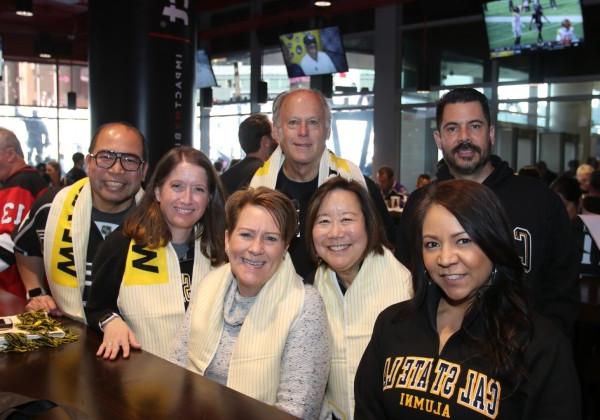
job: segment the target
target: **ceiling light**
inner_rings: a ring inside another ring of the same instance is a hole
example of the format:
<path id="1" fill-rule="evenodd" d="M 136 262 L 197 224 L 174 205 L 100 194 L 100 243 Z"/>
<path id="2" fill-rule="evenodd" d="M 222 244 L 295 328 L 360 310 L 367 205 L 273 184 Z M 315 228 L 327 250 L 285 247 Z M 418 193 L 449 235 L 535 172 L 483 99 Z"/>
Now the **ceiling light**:
<path id="1" fill-rule="evenodd" d="M 16 0 L 16 14 L 20 16 L 30 17 L 33 16 L 33 0 Z"/>
<path id="2" fill-rule="evenodd" d="M 321 0 L 315 0 L 314 3 L 315 6 L 320 7 L 328 7 L 332 5 L 332 3 L 331 1 Z"/>
<path id="3" fill-rule="evenodd" d="M 52 58 L 53 52 L 53 46 L 52 39 L 50 35 L 46 33 L 41 33 L 36 40 L 34 44 L 34 50 L 40 58 Z"/>

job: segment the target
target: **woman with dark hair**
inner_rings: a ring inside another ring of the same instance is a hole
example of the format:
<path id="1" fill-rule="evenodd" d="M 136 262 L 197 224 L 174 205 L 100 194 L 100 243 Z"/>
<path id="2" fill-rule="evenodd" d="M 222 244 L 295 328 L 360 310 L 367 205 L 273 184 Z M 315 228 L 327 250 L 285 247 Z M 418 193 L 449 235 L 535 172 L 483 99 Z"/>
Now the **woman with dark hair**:
<path id="1" fill-rule="evenodd" d="M 502 206 L 493 192 L 479 183 L 463 180 L 452 180 L 429 185 L 410 223 L 411 242 L 415 248 L 412 274 L 415 284 L 415 299 L 389 307 L 377 319 L 372 337 L 360 363 L 355 381 L 356 419 L 416 419 L 438 417 L 462 419 L 575 419 L 581 417 L 579 387 L 568 341 L 551 322 L 532 312 L 525 297 L 522 280 L 523 270 L 513 244 L 512 233 Z"/>
<path id="2" fill-rule="evenodd" d="M 283 193 L 264 187 L 237 191 L 228 198 L 225 210 L 226 227 L 225 248 L 230 262 L 213 271 L 200 281 L 193 292 L 192 303 L 185 318 L 183 328 L 178 336 L 172 357 L 174 362 L 213 380 L 303 419 L 314 419 L 318 417 L 329 370 L 329 338 L 323 303 L 317 291 L 311 285 L 304 285 L 302 279 L 296 272 L 287 250 L 297 228 L 297 212 L 291 201 Z"/>
<path id="3" fill-rule="evenodd" d="M 397 261 L 387 246 L 382 223 L 367 190 L 359 183 L 340 177 L 335 177 L 322 184 L 314 194 L 308 207 L 306 225 L 306 237 L 308 253 L 318 265 L 313 282 L 324 300 L 330 331 L 333 339 L 332 362 L 321 418 L 353 418 L 354 406 L 353 386 L 355 373 L 364 350 L 368 343 L 376 318 L 381 311 L 390 305 L 412 298 L 412 287 L 409 271 Z"/>
<path id="4" fill-rule="evenodd" d="M 50 188 L 55 188 L 57 189 L 61 187 L 61 177 L 62 171 L 61 166 L 59 162 L 54 160 L 51 160 L 46 163 L 46 174 L 50 180 L 49 185 Z"/>
<path id="5" fill-rule="evenodd" d="M 125 220 L 122 231 L 113 232 L 100 247 L 93 262 L 92 285 L 86 308 L 88 325 L 105 333 L 96 355 L 113 360 L 121 351 L 124 358 L 129 357 L 130 347 L 143 349 L 166 359 L 178 328 L 183 321 L 193 288 L 211 269 L 225 262 L 223 239 L 224 227 L 222 216 L 224 202 L 222 189 L 212 164 L 202 152 L 187 146 L 173 148 L 159 161 L 147 187 L 146 193 L 139 205 Z"/>

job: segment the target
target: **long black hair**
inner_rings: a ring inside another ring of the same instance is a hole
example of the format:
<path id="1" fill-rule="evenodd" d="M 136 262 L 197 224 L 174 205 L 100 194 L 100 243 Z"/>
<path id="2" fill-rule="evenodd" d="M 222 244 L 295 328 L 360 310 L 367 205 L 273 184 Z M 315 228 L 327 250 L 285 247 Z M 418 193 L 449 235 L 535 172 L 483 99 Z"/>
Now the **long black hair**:
<path id="1" fill-rule="evenodd" d="M 478 183 L 465 180 L 452 180 L 427 185 L 423 198 L 418 204 L 409 224 L 409 232 L 413 248 L 411 265 L 415 292 L 414 304 L 418 306 L 423 304 L 429 281 L 423 262 L 423 223 L 427 212 L 432 205 L 441 205 L 454 216 L 469 236 L 481 249 L 493 264 L 495 273 L 490 276 L 490 281 L 481 286 L 466 313 L 465 318 L 475 315 L 480 319 L 483 332 L 471 330 L 463 324 L 463 329 L 483 356 L 491 361 L 496 373 L 507 377 L 517 386 L 525 375 L 524 360 L 524 352 L 532 334 L 532 320 L 523 284 L 524 270 L 515 249 L 510 226 L 504 210 L 496 195 L 488 188 Z"/>

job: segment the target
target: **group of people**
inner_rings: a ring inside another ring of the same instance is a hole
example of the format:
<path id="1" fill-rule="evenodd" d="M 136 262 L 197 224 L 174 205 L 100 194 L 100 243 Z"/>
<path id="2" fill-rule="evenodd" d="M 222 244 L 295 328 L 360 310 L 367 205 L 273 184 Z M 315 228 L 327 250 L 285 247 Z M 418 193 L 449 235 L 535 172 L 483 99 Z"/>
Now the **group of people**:
<path id="1" fill-rule="evenodd" d="M 532 182 L 518 182 L 504 162 L 489 153 L 495 137 L 485 96 L 471 89 L 455 89 L 439 101 L 435 140 L 445 154 L 436 181 L 411 194 L 397 231 L 377 185 L 351 162 L 328 151 L 324 143 L 330 134 L 331 112 L 326 99 L 317 90 L 299 89 L 283 93 L 274 101 L 272 132 L 256 121 L 257 130 L 240 127 L 240 135 L 252 132 L 261 154 L 243 164 L 224 189 L 213 165 L 202 152 L 186 146 L 174 148 L 159 160 L 142 192 L 140 185 L 148 170 L 146 143 L 138 128 L 119 122 L 101 126 L 92 139 L 86 160 L 89 176 L 59 190 L 52 190 L 35 201 L 12 237 L 14 256 L 27 293 L 28 309 L 44 309 L 55 315 L 65 314 L 103 333 L 97 356 L 112 360 L 141 348 L 301 418 L 428 418 L 432 415 L 459 418 L 576 418 L 579 411 L 578 382 L 566 339 L 576 312 L 570 254 L 563 251 L 569 238 L 568 222 L 558 196 Z M 18 155 L 15 144 L 3 142 L 0 130 L 0 170 L 5 154 Z M 537 199 L 540 210 L 523 211 L 523 201 Z"/>

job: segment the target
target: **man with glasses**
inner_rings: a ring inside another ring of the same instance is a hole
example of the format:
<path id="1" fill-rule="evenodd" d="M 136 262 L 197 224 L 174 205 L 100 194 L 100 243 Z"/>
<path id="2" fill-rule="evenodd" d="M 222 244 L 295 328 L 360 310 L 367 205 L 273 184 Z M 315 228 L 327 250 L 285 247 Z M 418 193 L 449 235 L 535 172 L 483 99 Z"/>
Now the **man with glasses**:
<path id="1" fill-rule="evenodd" d="M 25 298 L 25 291 L 15 263 L 14 246 L 11 235 L 17 228 L 30 209 L 34 201 L 43 194 L 47 187 L 47 183 L 37 171 L 26 163 L 21 145 L 15 134 L 10 130 L 0 127 L 0 273 L 0 287 L 20 297 Z"/>
<path id="2" fill-rule="evenodd" d="M 119 227 L 130 210 L 134 207 L 137 194 L 141 195 L 140 184 L 147 171 L 145 162 L 146 150 L 144 138 L 138 129 L 126 123 L 110 123 L 100 127 L 92 139 L 86 160 L 89 176 L 57 192 L 47 194 L 34 204 L 30 213 L 14 238 L 18 266 L 27 294 L 29 310 L 44 309 L 55 315 L 63 314 L 85 323 L 84 307 L 91 284 L 91 265 L 97 248 L 106 237 Z M 51 296 L 47 295 L 43 285 L 44 274 L 47 278 Z"/>
<path id="3" fill-rule="evenodd" d="M 309 89 L 295 89 L 280 94 L 273 103 L 274 138 L 278 141 L 279 145 L 267 162 L 255 172 L 250 187 L 265 186 L 279 190 L 288 196 L 295 205 L 299 216 L 299 225 L 298 234 L 290 244 L 289 251 L 296 270 L 308 284 L 312 282 L 311 274 L 317 266 L 310 260 L 304 239 L 304 222 L 306 210 L 310 199 L 319 186 L 331 176 L 340 176 L 357 181 L 367 188 L 384 223 L 389 240 L 393 240 L 395 233 L 393 223 L 377 186 L 371 179 L 364 177 L 359 168 L 351 162 L 335 155 L 326 148 L 326 141 L 330 134 L 331 122 L 331 111 L 326 99 L 320 92 Z"/>

